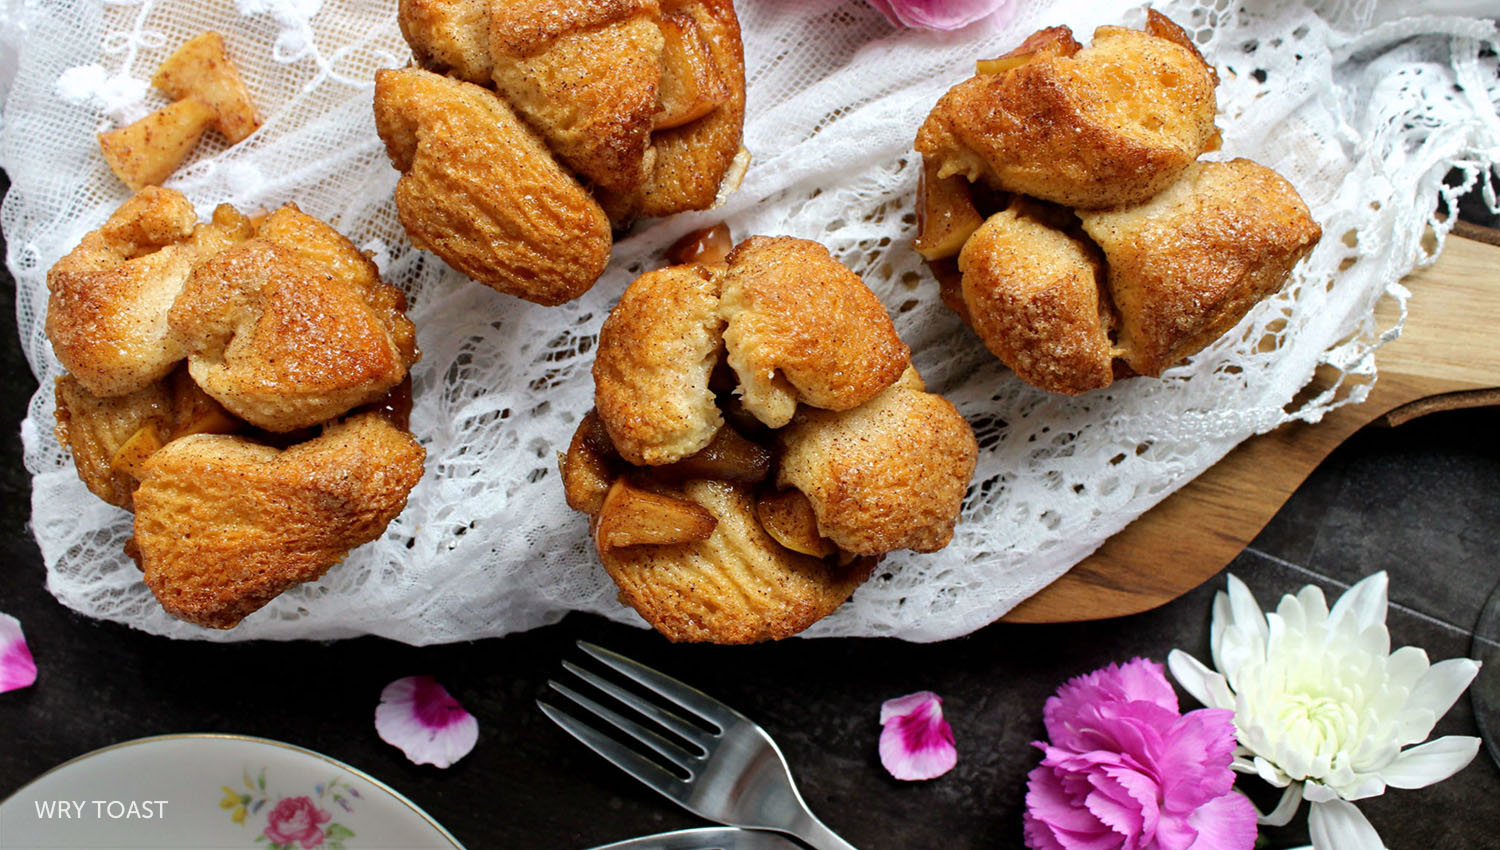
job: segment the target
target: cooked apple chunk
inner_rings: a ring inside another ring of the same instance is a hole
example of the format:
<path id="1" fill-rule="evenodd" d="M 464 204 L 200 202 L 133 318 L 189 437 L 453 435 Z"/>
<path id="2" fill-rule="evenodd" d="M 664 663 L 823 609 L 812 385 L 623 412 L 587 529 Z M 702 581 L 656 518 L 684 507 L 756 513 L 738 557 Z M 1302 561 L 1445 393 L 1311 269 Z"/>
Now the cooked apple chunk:
<path id="1" fill-rule="evenodd" d="M 764 447 L 746 438 L 729 427 L 721 427 L 709 444 L 697 453 L 681 460 L 656 468 L 655 474 L 676 478 L 704 478 L 746 483 L 757 482 L 766 479 L 771 467 L 771 453 Z"/>
<path id="2" fill-rule="evenodd" d="M 591 410 L 579 423 L 566 454 L 558 456 L 566 500 L 569 507 L 592 516 L 600 513 L 605 497 L 616 477 L 611 467 L 619 457 L 596 410 Z"/>
<path id="3" fill-rule="evenodd" d="M 231 144 L 238 143 L 255 131 L 260 123 L 258 113 L 238 72 L 228 56 L 222 35 L 216 32 L 207 32 L 187 41 L 160 65 L 152 80 L 153 85 L 175 100 L 192 99 L 207 105 L 214 113 L 213 125 Z"/>
<path id="4" fill-rule="evenodd" d="M 951 175 L 945 178 L 938 177 L 939 166 L 932 162 L 925 162 L 919 185 L 918 235 L 912 246 L 926 259 L 933 261 L 957 255 L 970 236 L 984 223 L 984 219 L 976 209 L 968 180 L 960 175 Z"/>
<path id="5" fill-rule="evenodd" d="M 613 483 L 604 498 L 595 522 L 594 533 L 597 547 L 602 552 L 610 549 L 641 545 L 668 545 L 708 539 L 718 522 L 709 511 L 690 501 L 649 491 L 620 478 Z"/>
<path id="6" fill-rule="evenodd" d="M 767 533 L 781 545 L 795 552 L 816 557 L 826 557 L 837 552 L 836 544 L 819 534 L 816 517 L 811 501 L 797 489 L 788 489 L 761 496 L 756 505 L 757 517 Z"/>
<path id="7" fill-rule="evenodd" d="M 664 41 L 661 59 L 662 73 L 658 94 L 661 109 L 654 118 L 654 127 L 658 130 L 681 126 L 708 114 L 730 98 L 731 91 L 714 59 L 710 48 L 691 15 L 676 13 L 663 13 L 658 22 Z"/>

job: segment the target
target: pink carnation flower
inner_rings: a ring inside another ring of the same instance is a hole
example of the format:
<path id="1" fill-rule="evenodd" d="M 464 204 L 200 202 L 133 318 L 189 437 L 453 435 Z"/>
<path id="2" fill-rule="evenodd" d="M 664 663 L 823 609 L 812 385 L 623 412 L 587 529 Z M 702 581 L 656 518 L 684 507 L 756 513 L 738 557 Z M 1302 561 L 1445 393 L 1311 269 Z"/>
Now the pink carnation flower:
<path id="1" fill-rule="evenodd" d="M 1007 4 L 1008 0 L 867 0 L 870 4 L 895 25 L 921 29 L 946 30 L 958 29 L 996 12 Z"/>
<path id="2" fill-rule="evenodd" d="M 1028 847 L 1041 850 L 1250 850 L 1256 838 L 1256 813 L 1248 799 L 1231 790 L 1234 779 L 1230 766 L 1235 746 L 1233 711 L 1202 708 L 1183 715 L 1161 665 L 1140 658 L 1069 680 L 1044 706 L 1044 721 L 1051 742 L 1035 742 L 1046 757 L 1029 775 L 1023 836 Z"/>

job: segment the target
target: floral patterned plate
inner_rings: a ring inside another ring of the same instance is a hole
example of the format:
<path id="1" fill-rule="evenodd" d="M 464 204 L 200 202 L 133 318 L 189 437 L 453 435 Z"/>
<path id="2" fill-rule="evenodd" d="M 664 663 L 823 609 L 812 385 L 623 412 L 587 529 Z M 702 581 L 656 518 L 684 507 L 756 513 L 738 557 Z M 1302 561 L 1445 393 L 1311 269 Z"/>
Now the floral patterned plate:
<path id="1" fill-rule="evenodd" d="M 378 847 L 411 850 L 464 850 L 455 838 L 408 799 L 381 782 L 345 764 L 304 748 L 266 739 L 218 734 L 186 734 L 137 739 L 90 752 L 51 770 L 0 803 L 0 848 L 95 850 L 137 848 L 216 850 L 220 848 L 258 848 L 262 850 L 373 850 Z"/>

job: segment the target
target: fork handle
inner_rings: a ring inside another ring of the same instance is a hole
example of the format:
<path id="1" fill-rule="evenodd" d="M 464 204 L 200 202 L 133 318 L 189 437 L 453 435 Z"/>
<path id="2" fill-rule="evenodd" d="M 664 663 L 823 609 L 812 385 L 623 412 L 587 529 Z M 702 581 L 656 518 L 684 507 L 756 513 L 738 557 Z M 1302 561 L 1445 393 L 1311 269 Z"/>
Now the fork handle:
<path id="1" fill-rule="evenodd" d="M 809 814 L 806 818 L 797 824 L 796 828 L 790 830 L 795 836 L 817 850 L 858 850 L 854 846 L 840 837 L 815 817 Z"/>

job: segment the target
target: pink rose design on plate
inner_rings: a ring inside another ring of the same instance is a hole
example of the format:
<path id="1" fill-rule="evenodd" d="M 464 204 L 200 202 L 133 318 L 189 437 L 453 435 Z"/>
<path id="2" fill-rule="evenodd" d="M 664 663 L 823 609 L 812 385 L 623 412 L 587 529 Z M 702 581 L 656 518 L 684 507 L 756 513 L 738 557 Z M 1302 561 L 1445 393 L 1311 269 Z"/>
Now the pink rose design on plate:
<path id="1" fill-rule="evenodd" d="M 263 833 L 273 844 L 286 846 L 299 842 L 305 850 L 311 850 L 322 845 L 324 840 L 323 824 L 331 820 L 331 814 L 318 808 L 308 796 L 283 798 L 268 815 L 268 823 Z"/>

